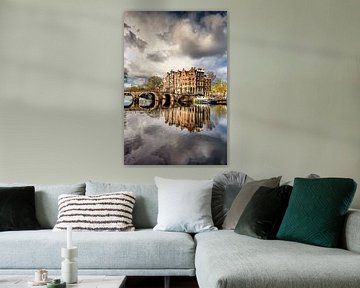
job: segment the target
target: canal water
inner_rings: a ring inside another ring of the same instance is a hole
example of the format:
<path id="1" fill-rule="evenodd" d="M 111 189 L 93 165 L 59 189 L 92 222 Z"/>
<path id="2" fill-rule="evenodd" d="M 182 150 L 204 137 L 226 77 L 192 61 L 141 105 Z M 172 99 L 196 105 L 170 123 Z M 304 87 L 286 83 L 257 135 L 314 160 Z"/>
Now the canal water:
<path id="1" fill-rule="evenodd" d="M 227 105 L 191 105 L 182 106 L 177 103 L 171 107 L 164 107 L 160 105 L 155 108 L 124 108 L 124 165 L 227 165 Z"/>

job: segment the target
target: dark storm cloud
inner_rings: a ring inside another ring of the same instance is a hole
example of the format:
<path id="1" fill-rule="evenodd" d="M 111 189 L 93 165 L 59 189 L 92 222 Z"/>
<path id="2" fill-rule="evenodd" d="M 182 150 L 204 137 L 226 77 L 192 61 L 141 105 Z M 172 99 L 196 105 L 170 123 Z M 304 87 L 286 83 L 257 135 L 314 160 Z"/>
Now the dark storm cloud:
<path id="1" fill-rule="evenodd" d="M 129 78 L 153 75 L 165 75 L 167 71 L 193 67 L 201 67 L 208 71 L 213 71 L 219 79 L 227 79 L 227 11 L 135 11 L 125 12 L 124 23 L 131 28 L 124 28 L 124 66 L 129 69 Z"/>
<path id="2" fill-rule="evenodd" d="M 145 41 L 136 36 L 136 34 L 131 31 L 129 31 L 124 37 L 125 41 L 125 45 L 132 47 L 138 48 L 142 53 L 148 45 L 149 44 Z"/>
<path id="3" fill-rule="evenodd" d="M 158 62 L 160 63 L 166 61 L 169 57 L 168 53 L 167 53 L 163 51 L 157 51 L 153 53 L 148 53 L 146 57 L 148 59 L 154 62 Z"/>
<path id="4" fill-rule="evenodd" d="M 187 55 L 194 59 L 198 59 L 204 57 L 208 57 L 225 54 L 227 49 L 227 19 L 226 12 L 215 12 L 213 13 L 201 14 L 189 13 L 189 17 L 185 18 L 183 14 L 181 14 L 182 18 L 170 25 L 168 31 L 156 34 L 157 38 L 162 40 L 171 45 L 178 44 L 180 54 Z"/>

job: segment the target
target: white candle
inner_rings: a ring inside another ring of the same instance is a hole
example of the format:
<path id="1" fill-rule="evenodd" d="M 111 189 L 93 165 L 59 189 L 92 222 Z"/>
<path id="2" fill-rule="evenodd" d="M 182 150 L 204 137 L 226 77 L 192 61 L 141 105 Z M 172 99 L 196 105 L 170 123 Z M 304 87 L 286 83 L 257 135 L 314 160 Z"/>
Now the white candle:
<path id="1" fill-rule="evenodd" d="M 72 226 L 68 225 L 70 226 L 67 226 L 67 247 L 68 249 L 72 248 Z"/>

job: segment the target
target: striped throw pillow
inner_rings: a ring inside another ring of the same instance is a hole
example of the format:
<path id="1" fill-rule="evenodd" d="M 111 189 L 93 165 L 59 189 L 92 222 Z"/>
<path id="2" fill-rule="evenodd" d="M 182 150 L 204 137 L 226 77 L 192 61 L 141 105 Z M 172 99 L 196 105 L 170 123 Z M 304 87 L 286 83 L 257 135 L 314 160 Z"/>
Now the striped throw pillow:
<path id="1" fill-rule="evenodd" d="M 66 230 L 68 225 L 72 226 L 73 231 L 133 231 L 134 227 L 132 221 L 132 213 L 135 202 L 135 197 L 133 192 L 117 192 L 113 193 L 107 193 L 99 195 L 86 196 L 70 195 L 64 194 L 59 196 L 58 201 L 58 207 L 59 209 L 57 222 L 54 228 L 55 231 Z"/>

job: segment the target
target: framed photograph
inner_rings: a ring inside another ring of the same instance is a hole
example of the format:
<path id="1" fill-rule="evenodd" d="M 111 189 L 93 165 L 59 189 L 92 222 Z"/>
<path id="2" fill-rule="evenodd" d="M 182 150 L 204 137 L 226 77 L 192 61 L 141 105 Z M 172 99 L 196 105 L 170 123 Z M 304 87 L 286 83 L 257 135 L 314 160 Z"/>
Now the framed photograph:
<path id="1" fill-rule="evenodd" d="M 124 165 L 227 165 L 227 101 L 228 97 L 227 56 L 227 11 L 127 11 L 124 16 Z"/>

